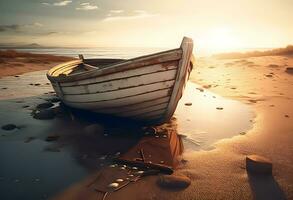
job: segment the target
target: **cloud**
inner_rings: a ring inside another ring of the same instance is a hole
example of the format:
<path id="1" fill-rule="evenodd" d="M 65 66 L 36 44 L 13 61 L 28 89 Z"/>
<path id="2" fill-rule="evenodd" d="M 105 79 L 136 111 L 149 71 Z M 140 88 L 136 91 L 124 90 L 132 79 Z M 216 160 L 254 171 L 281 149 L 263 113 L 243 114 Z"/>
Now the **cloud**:
<path id="1" fill-rule="evenodd" d="M 128 20 L 142 18 L 146 18 L 156 16 L 156 14 L 152 14 L 147 12 L 148 11 L 142 10 L 136 10 L 125 12 L 127 11 L 121 10 L 110 10 L 106 18 L 105 17 L 103 21 L 107 21 L 122 20 Z"/>
<path id="2" fill-rule="evenodd" d="M 96 5 L 91 5 L 90 3 L 86 2 L 85 3 L 81 3 L 79 8 L 78 6 L 76 9 L 77 10 L 94 10 L 98 9 L 98 6 Z"/>
<path id="3" fill-rule="evenodd" d="M 56 2 L 54 3 L 43 2 L 40 4 L 47 6 L 59 6 L 57 7 L 65 6 L 73 2 L 70 0 L 65 0 L 63 1 Z"/>
<path id="4" fill-rule="evenodd" d="M 31 24 L 16 24 L 4 25 L 0 25 L 0 32 L 11 32 L 18 33 L 22 32 L 22 33 L 31 31 L 34 28 L 38 28 L 43 27 L 43 24 L 42 24 L 38 22 L 35 22 Z"/>
<path id="5" fill-rule="evenodd" d="M 22 26 L 15 24 L 11 24 L 13 25 L 0 25 L 0 32 L 11 32 L 9 31 L 14 32 L 19 32 L 21 27 Z"/>
<path id="6" fill-rule="evenodd" d="M 123 13 L 125 11 L 123 10 L 111 10 L 108 12 L 113 13 Z"/>

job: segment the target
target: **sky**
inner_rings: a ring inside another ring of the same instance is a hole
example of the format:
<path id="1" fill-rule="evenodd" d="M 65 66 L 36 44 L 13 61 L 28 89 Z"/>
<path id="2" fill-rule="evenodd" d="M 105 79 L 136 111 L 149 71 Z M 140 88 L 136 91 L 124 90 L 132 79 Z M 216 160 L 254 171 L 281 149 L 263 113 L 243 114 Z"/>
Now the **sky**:
<path id="1" fill-rule="evenodd" d="M 293 0 L 18 0 L 0 0 L 0 43 L 23 44 L 36 43 L 46 46 L 81 47 L 178 47 L 184 35 L 190 37 L 194 40 L 195 48 L 207 51 L 229 51 L 246 48 L 266 48 L 283 47 L 289 44 L 293 44 Z"/>

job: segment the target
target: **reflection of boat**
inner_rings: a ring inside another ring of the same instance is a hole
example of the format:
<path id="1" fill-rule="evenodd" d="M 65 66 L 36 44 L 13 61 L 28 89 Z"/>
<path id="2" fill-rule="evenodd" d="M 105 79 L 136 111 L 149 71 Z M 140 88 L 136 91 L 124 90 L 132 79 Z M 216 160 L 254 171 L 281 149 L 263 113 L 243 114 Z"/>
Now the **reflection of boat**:
<path id="1" fill-rule="evenodd" d="M 175 111 L 178 102 L 182 95 L 185 84 L 193 65 L 192 56 L 193 43 L 191 39 L 185 37 L 182 42 L 180 48 L 127 60 L 113 59 L 83 59 L 71 61 L 54 67 L 48 71 L 47 76 L 57 94 L 65 104 L 71 107 L 88 110 L 94 112 L 145 121 L 151 121 L 157 123 L 162 123 L 169 120 Z"/>

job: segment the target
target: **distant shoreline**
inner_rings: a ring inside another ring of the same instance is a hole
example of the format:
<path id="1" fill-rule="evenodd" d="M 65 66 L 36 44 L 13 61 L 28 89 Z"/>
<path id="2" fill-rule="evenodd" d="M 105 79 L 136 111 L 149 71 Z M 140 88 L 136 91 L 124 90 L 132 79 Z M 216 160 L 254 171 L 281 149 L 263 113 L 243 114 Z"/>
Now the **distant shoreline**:
<path id="1" fill-rule="evenodd" d="M 261 51 L 250 51 L 242 53 L 240 52 L 234 52 L 224 53 L 214 54 L 212 57 L 220 59 L 237 59 L 253 57 L 270 56 L 292 56 L 293 54 L 293 45 L 288 45 L 287 47 L 283 48 L 276 48 L 271 50 Z"/>
<path id="2" fill-rule="evenodd" d="M 39 54 L 23 52 L 20 52 L 12 50 L 8 50 L 2 51 L 0 49 L 0 77 L 17 75 L 29 72 L 43 70 L 47 70 L 56 65 L 63 62 L 69 61 L 75 59 L 71 57 L 62 56 L 58 56 L 46 54 Z"/>

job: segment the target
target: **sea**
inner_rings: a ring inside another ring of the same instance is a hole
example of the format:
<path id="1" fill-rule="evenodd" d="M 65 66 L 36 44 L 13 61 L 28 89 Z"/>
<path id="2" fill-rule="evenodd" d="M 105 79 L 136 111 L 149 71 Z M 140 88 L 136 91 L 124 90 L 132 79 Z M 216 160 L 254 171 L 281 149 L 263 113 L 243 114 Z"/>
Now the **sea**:
<path id="1" fill-rule="evenodd" d="M 156 53 L 161 51 L 168 50 L 168 48 L 148 48 L 122 47 L 101 47 L 97 48 L 14 48 L 13 50 L 24 52 L 46 54 L 58 55 L 61 56 L 78 57 L 79 54 L 81 54 L 86 58 L 118 58 L 127 59 L 136 57 L 149 54 Z M 0 48 L 0 50 L 6 50 L 1 48 Z"/>

